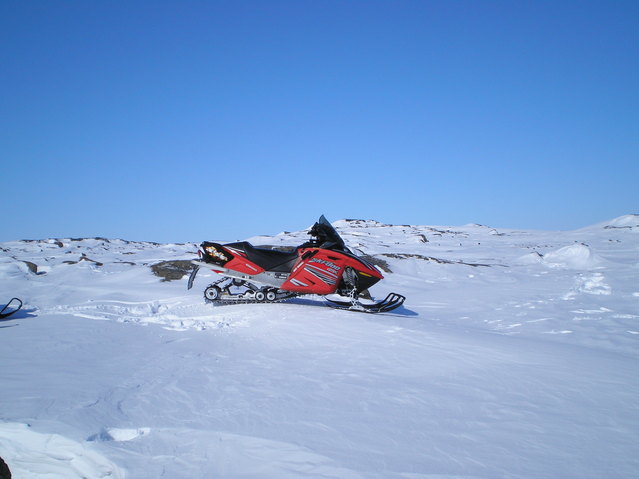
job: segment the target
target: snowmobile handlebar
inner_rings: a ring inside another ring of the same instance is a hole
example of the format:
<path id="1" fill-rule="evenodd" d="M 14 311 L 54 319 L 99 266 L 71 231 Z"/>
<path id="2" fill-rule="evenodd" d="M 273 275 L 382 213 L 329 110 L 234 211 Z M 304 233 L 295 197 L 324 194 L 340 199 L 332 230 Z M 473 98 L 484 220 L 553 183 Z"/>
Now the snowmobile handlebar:
<path id="1" fill-rule="evenodd" d="M 317 247 L 327 249 L 342 251 L 349 251 L 345 244 L 344 240 L 340 236 L 333 226 L 329 223 L 323 215 L 322 215 L 319 220 L 310 228 L 309 235 L 314 238 L 299 247 Z"/>

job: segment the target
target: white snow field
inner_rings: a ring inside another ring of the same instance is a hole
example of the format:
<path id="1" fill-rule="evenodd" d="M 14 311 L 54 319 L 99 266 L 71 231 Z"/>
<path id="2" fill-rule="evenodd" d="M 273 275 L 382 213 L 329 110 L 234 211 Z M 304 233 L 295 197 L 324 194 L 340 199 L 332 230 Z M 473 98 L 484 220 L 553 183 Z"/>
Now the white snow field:
<path id="1" fill-rule="evenodd" d="M 166 282 L 152 272 L 151 264 L 195 258 L 196 245 L 156 244 L 100 239 L 58 239 L 0 243 L 0 305 L 17 295 L 26 303 L 22 311 L 0 323 L 0 453 L 16 478 L 354 479 L 639 478 L 639 215 L 629 215 L 601 224 L 569 232 L 517 231 L 470 225 L 459 227 L 395 226 L 369 221 L 344 220 L 333 223 L 352 249 L 369 256 L 390 273 L 370 291 L 379 300 L 392 290 L 408 297 L 403 308 L 379 315 L 329 309 L 319 297 L 300 298 L 276 304 L 217 306 L 203 303 L 202 291 L 217 275 L 200 273 L 192 290 L 186 291 L 187 277 Z M 307 239 L 306 231 L 250 238 L 255 245 L 294 246 Z"/>

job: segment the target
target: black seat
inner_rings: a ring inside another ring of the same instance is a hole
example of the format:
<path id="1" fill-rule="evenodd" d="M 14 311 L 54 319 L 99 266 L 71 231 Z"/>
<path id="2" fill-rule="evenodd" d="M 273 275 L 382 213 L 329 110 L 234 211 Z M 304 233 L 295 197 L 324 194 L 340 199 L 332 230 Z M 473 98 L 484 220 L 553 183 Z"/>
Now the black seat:
<path id="1" fill-rule="evenodd" d="M 246 253 L 248 259 L 268 271 L 283 272 L 289 273 L 297 260 L 298 256 L 296 251 L 286 252 L 261 248 L 256 248 L 247 241 L 225 244 L 225 246 L 237 249 Z"/>

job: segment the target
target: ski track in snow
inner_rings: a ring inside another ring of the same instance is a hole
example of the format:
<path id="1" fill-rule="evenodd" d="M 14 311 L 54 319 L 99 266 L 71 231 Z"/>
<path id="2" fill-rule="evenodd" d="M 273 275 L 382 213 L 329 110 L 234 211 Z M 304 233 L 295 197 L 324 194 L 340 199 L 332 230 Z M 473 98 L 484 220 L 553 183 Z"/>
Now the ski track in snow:
<path id="1" fill-rule="evenodd" d="M 193 258 L 194 245 L 164 245 L 100 239 L 0 243 L 1 301 L 17 295 L 25 300 L 25 308 L 9 321 L 0 322 L 0 453 L 17 477 L 206 478 L 358 478 L 374 479 L 473 478 L 635 478 L 639 473 L 636 445 L 639 441 L 638 380 L 639 302 L 639 220 L 631 215 L 572 232 L 512 231 L 473 225 L 450 227 L 384 225 L 373 221 L 340 221 L 335 223 L 348 245 L 394 271 L 371 292 L 378 298 L 392 290 L 407 295 L 405 307 L 389 314 L 373 315 L 328 309 L 317 296 L 264 305 L 211 306 L 203 302 L 201 291 L 217 275 L 199 276 L 192 291 L 185 291 L 186 279 L 164 282 L 150 273 L 152 263 Z M 249 239 L 256 244 L 291 247 L 307 239 L 304 231 Z"/>
<path id="2" fill-rule="evenodd" d="M 123 302 L 111 300 L 107 301 L 91 301 L 77 305 L 61 306 L 54 307 L 47 311 L 49 314 L 70 315 L 83 318 L 99 320 L 111 320 L 126 323 L 155 323 L 163 325 L 167 329 L 185 330 L 191 328 L 201 330 L 213 327 L 219 328 L 228 326 L 227 322 L 222 319 L 212 318 L 210 306 L 198 304 L 190 304 L 180 301 L 171 301 Z"/>

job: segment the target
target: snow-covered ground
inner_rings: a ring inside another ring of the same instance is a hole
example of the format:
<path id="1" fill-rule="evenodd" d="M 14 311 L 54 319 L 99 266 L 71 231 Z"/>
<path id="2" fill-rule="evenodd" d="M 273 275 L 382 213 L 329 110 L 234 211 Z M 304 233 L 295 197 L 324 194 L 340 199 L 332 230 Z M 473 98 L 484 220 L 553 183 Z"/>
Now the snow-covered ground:
<path id="1" fill-rule="evenodd" d="M 0 324 L 0 455 L 9 465 L 15 478 L 246 478 L 425 479 L 462 478 L 637 478 L 639 469 L 639 216 L 630 215 L 579 230 L 566 232 L 500 230 L 480 225 L 449 227 L 384 225 L 373 221 L 339 221 L 334 224 L 351 248 L 370 257 L 388 273 L 370 292 L 379 299 L 391 290 L 408 296 L 404 307 L 388 314 L 373 315 L 329 309 L 315 296 L 267 305 L 212 306 L 204 303 L 201 291 L 216 275 L 199 275 L 192 291 L 186 291 L 186 277 L 166 282 L 154 274 L 151 265 L 194 258 L 197 245 L 166 245 L 102 239 L 57 239 L 0 243 L 0 304 L 17 295 L 26 302 L 22 311 Z M 250 238 L 255 245 L 292 246 L 307 239 L 306 231 Z"/>

